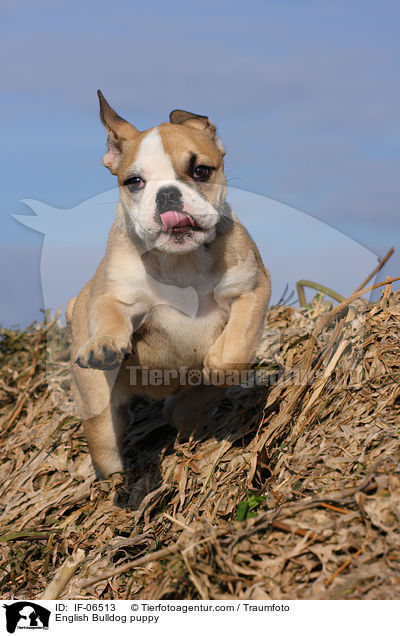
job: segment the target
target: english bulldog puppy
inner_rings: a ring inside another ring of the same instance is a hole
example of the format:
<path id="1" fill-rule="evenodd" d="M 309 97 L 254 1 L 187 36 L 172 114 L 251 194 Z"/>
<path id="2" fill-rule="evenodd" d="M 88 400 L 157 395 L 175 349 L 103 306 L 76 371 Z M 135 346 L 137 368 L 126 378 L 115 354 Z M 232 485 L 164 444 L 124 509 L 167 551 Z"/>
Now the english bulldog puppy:
<path id="1" fill-rule="evenodd" d="M 115 113 L 99 90 L 100 116 L 108 135 L 103 164 L 117 177 L 120 195 L 105 254 L 93 277 L 67 305 L 67 319 L 72 329 L 72 368 L 75 397 L 84 424 L 92 460 L 98 476 L 104 478 L 123 469 L 123 440 L 127 419 L 127 406 L 134 393 L 165 400 L 164 416 L 176 427 L 186 427 L 196 422 L 203 408 L 221 388 L 240 383 L 242 370 L 250 368 L 264 325 L 270 294 L 270 280 L 255 244 L 226 201 L 227 190 L 224 169 L 224 148 L 209 118 L 181 110 L 173 110 L 168 121 L 146 131 L 140 131 Z"/>

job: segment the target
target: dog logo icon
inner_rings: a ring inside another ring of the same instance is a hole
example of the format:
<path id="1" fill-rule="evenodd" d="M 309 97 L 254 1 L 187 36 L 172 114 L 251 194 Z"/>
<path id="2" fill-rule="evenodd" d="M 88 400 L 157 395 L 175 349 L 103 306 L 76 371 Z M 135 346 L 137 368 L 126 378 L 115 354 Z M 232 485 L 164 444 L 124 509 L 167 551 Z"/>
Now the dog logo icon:
<path id="1" fill-rule="evenodd" d="M 6 612 L 6 628 L 8 633 L 13 634 L 16 629 L 48 629 L 49 621 L 51 612 L 47 609 L 35 603 L 26 601 L 21 601 L 7 605 L 3 605 Z"/>

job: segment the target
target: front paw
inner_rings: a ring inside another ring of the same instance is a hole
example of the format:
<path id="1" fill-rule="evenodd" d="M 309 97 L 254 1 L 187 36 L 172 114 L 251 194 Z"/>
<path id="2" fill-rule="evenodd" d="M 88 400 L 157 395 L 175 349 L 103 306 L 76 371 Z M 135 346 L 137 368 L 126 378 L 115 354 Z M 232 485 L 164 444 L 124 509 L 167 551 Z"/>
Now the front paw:
<path id="1" fill-rule="evenodd" d="M 215 379 L 218 375 L 220 377 L 220 381 L 225 379 L 220 376 L 224 376 L 224 365 L 222 361 L 219 356 L 215 353 L 209 352 L 206 356 L 203 362 L 203 368 L 202 372 L 204 380 L 208 384 L 215 384 Z"/>
<path id="2" fill-rule="evenodd" d="M 239 384 L 243 381 L 243 371 L 246 371 L 250 367 L 249 363 L 229 361 L 223 361 L 218 354 L 210 351 L 204 360 L 202 372 L 205 383 L 220 386 L 231 386 Z"/>
<path id="3" fill-rule="evenodd" d="M 211 371 L 222 370 L 224 365 L 221 359 L 218 354 L 213 353 L 209 352 L 204 359 L 203 363 L 203 367 L 210 370 Z"/>
<path id="4" fill-rule="evenodd" d="M 119 367 L 123 361 L 129 357 L 130 353 L 129 345 L 123 340 L 117 337 L 107 336 L 94 336 L 84 345 L 79 349 L 75 363 L 82 368 L 90 368 L 104 370 L 111 370 Z"/>

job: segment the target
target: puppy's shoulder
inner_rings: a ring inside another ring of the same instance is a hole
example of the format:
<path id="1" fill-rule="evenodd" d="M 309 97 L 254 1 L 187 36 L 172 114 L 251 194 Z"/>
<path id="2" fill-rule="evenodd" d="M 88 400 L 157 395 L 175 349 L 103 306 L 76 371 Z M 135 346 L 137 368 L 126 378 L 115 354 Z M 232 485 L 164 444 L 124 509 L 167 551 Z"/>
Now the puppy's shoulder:
<path id="1" fill-rule="evenodd" d="M 120 225 L 116 220 L 111 228 L 107 244 L 105 258 L 105 271 L 107 272 L 114 265 L 118 267 L 122 265 L 125 260 L 130 264 L 134 261 L 141 262 L 141 255 L 144 250 L 143 246 L 137 244 L 135 236 L 128 236 L 127 232 Z"/>
<path id="2" fill-rule="evenodd" d="M 223 219 L 222 230 L 218 233 L 213 246 L 213 253 L 216 265 L 223 270 L 229 269 L 249 260 L 253 261 L 255 259 L 258 267 L 268 276 L 257 247 L 247 230 L 234 212 L 229 209 L 229 215 Z"/>

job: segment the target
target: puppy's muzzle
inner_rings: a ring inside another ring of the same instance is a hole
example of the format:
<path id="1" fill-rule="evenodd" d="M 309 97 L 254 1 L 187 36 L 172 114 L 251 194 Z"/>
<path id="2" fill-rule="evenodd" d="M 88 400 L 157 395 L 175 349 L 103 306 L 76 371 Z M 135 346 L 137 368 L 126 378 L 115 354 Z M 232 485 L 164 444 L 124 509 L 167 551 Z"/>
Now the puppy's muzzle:
<path id="1" fill-rule="evenodd" d="M 172 234 L 179 234 L 186 233 L 196 228 L 196 224 L 192 217 L 186 212 L 184 212 L 184 207 L 182 194 L 176 186 L 167 186 L 160 189 L 156 196 L 156 220 L 161 222 L 163 232 L 171 231 Z"/>
<path id="2" fill-rule="evenodd" d="M 182 194 L 179 189 L 175 186 L 166 186 L 159 190 L 156 196 L 156 205 L 157 213 L 160 215 L 170 210 L 181 211 L 183 210 L 183 203 Z"/>

